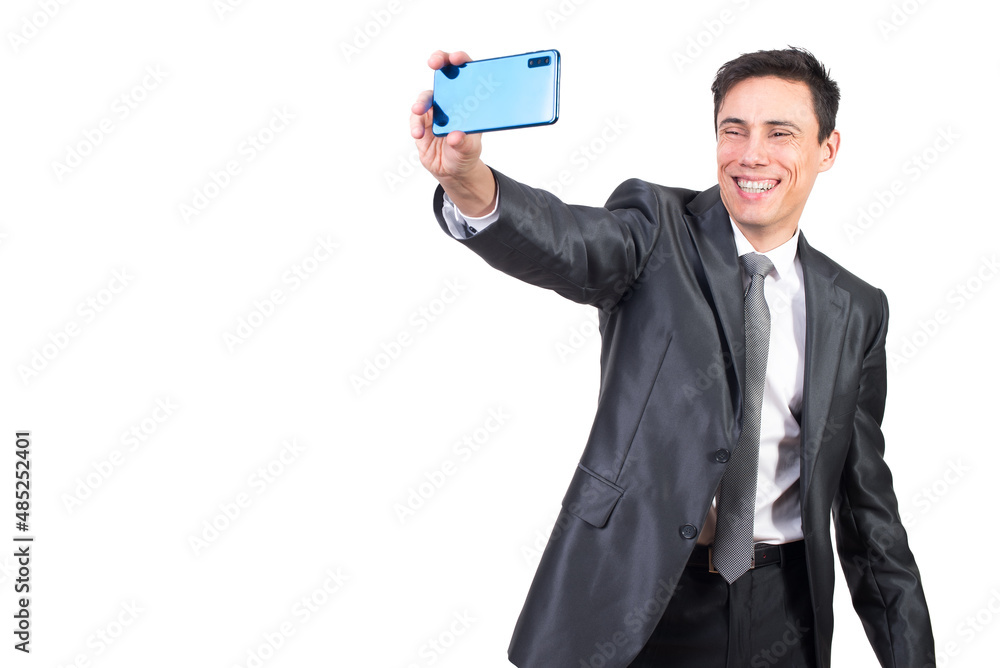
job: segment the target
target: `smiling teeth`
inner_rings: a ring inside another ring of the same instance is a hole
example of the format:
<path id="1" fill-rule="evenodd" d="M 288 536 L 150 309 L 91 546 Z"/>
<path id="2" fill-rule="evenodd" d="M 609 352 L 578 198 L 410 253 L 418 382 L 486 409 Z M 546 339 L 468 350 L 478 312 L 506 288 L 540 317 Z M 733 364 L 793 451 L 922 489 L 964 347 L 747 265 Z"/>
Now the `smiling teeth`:
<path id="1" fill-rule="evenodd" d="M 759 193 L 768 191 L 774 187 L 777 183 L 755 181 L 739 180 L 737 182 L 741 190 L 750 193 Z"/>

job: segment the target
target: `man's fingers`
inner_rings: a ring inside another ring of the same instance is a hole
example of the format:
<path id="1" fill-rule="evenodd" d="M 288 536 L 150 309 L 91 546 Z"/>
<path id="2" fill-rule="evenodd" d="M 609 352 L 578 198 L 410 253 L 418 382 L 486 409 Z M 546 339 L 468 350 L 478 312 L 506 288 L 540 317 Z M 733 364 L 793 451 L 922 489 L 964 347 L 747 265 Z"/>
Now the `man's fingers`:
<path id="1" fill-rule="evenodd" d="M 411 114 L 410 119 L 410 126 L 411 136 L 415 139 L 420 139 L 424 136 L 426 128 L 426 122 L 423 116 L 419 115 Z"/>
<path id="2" fill-rule="evenodd" d="M 427 112 L 431 106 L 433 98 L 433 91 L 427 90 L 419 94 L 417 99 L 410 109 L 413 114 L 421 115 Z"/>
<path id="3" fill-rule="evenodd" d="M 467 136 L 465 132 L 456 130 L 449 133 L 446 138 L 448 145 L 458 150 L 465 148 L 464 144 Z"/>
<path id="4" fill-rule="evenodd" d="M 433 91 L 428 90 L 421 93 L 411 108 L 411 117 L 410 122 L 411 136 L 416 139 L 420 139 L 425 135 L 430 123 L 429 119 L 424 116 L 432 106 L 433 96 Z M 470 61 L 471 59 L 465 51 L 446 52 L 438 49 L 428 58 L 428 65 L 433 69 L 438 70 L 449 64 L 458 66 Z M 454 147 L 459 146 L 462 142 L 460 138 L 449 140 L 449 144 Z"/>
<path id="5" fill-rule="evenodd" d="M 472 60 L 467 53 L 463 51 L 447 52 L 439 50 L 433 53 L 428 60 L 428 65 L 433 69 L 440 69 L 448 64 L 455 65 L 461 65 Z"/>
<path id="6" fill-rule="evenodd" d="M 426 115 L 432 104 L 433 96 L 433 91 L 427 90 L 419 94 L 417 99 L 411 107 L 410 125 L 411 135 L 414 139 L 419 139 L 423 137 L 430 119 Z"/>
<path id="7" fill-rule="evenodd" d="M 450 61 L 452 65 L 461 65 L 472 60 L 466 52 L 462 51 L 457 51 L 450 54 Z"/>
<path id="8" fill-rule="evenodd" d="M 432 53 L 427 62 L 428 66 L 434 69 L 441 69 L 448 61 L 448 53 L 439 50 Z"/>
<path id="9" fill-rule="evenodd" d="M 431 129 L 432 119 L 429 113 L 433 102 L 433 90 L 425 90 L 419 94 L 416 100 L 411 107 L 410 126 L 411 136 L 417 140 L 423 139 Z M 439 50 L 434 52 L 428 60 L 428 65 L 434 69 L 440 69 L 448 64 L 455 65 L 460 65 L 472 60 L 465 51 L 447 52 Z M 448 135 L 447 140 L 448 145 L 459 152 L 466 152 L 475 149 L 466 139 L 466 134 L 457 130 Z"/>

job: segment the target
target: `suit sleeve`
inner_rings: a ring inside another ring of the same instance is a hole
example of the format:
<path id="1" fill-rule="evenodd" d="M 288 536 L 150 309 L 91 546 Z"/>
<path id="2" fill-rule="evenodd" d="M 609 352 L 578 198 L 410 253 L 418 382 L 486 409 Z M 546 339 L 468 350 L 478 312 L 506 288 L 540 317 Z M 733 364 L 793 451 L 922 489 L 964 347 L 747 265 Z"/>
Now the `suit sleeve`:
<path id="1" fill-rule="evenodd" d="M 603 208 L 568 205 L 549 192 L 528 187 L 494 171 L 499 191 L 499 219 L 486 229 L 468 239 L 460 240 L 492 266 L 523 281 L 552 290 L 573 301 L 610 309 L 617 303 L 639 276 L 650 256 L 659 236 L 659 204 L 656 192 L 648 183 L 635 179 L 627 181 L 619 186 Z M 435 193 L 434 208 L 441 228 L 448 229 L 442 215 L 443 190 L 439 187 Z"/>
<path id="2" fill-rule="evenodd" d="M 884 295 L 880 290 L 881 321 L 875 338 L 864 357 L 851 440 L 838 493 L 834 503 L 834 516 L 839 554 L 854 605 L 882 667 L 908 668 L 934 666 L 934 646 L 929 616 L 918 570 L 911 552 L 899 514 L 890 471 L 884 459 L 884 439 L 881 428 L 886 396 L 886 364 L 885 343 L 889 308 Z"/>

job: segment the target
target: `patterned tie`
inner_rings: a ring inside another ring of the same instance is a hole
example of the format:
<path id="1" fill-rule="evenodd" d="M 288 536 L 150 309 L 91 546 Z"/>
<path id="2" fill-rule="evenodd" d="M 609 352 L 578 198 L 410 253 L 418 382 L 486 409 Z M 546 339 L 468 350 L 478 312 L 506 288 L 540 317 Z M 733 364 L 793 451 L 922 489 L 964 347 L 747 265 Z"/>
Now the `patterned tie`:
<path id="1" fill-rule="evenodd" d="M 716 569 L 730 584 L 752 567 L 754 553 L 754 523 L 762 402 L 768 354 L 770 327 L 770 316 L 763 290 L 764 277 L 775 267 L 765 255 L 749 253 L 739 257 L 751 282 L 745 297 L 745 388 L 743 394 L 742 427 L 736 451 L 731 458 L 723 475 L 717 507 L 716 533 L 713 549 L 713 561 Z"/>

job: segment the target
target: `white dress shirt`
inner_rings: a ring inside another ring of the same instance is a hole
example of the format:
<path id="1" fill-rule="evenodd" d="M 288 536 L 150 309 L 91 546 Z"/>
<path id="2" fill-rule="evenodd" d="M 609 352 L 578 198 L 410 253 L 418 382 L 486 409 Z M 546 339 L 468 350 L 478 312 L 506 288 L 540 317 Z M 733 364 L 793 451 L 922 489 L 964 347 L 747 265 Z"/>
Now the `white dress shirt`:
<path id="1" fill-rule="evenodd" d="M 800 427 L 804 370 L 805 330 L 805 297 L 802 270 L 797 254 L 799 232 L 797 228 L 792 238 L 781 245 L 764 253 L 775 267 L 764 280 L 764 294 L 770 314 L 771 327 L 761 415 L 761 426 L 754 533 L 755 542 L 782 543 L 802 539 L 799 478 L 800 470 Z M 711 543 L 714 537 L 716 513 L 714 502 L 697 542 L 704 544 Z M 738 256 L 757 251 L 731 220 Z M 744 291 L 749 288 L 750 279 L 742 269 Z"/>
<path id="2" fill-rule="evenodd" d="M 797 228 L 791 239 L 764 254 L 775 267 L 764 280 L 764 295 L 770 312 L 771 328 L 762 409 L 754 535 L 755 542 L 783 543 L 802 539 L 799 477 L 800 469 L 800 429 L 804 367 L 806 309 L 802 267 L 797 255 L 799 232 Z M 451 234 L 458 239 L 467 238 L 483 230 L 498 219 L 499 193 L 494 211 L 477 218 L 464 216 L 445 193 L 443 216 Z M 697 543 L 710 544 L 714 537 L 716 513 L 714 502 Z M 738 255 L 756 251 L 732 220 L 731 224 Z M 750 279 L 742 270 L 744 291 L 749 287 Z"/>

